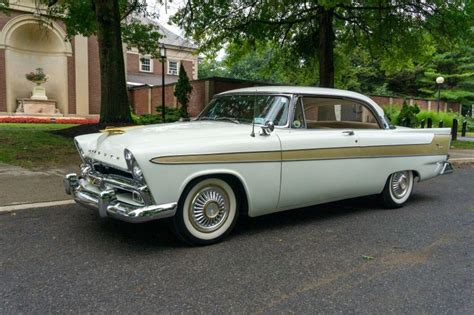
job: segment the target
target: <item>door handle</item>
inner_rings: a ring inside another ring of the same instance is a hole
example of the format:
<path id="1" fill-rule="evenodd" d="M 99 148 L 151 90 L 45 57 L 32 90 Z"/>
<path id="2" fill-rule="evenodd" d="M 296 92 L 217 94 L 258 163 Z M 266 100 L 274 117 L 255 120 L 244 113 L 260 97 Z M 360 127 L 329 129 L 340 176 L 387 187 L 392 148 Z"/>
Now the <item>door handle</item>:
<path id="1" fill-rule="evenodd" d="M 342 133 L 348 136 L 352 136 L 356 133 L 353 132 L 355 131 L 349 130 L 346 131 L 342 131 Z"/>

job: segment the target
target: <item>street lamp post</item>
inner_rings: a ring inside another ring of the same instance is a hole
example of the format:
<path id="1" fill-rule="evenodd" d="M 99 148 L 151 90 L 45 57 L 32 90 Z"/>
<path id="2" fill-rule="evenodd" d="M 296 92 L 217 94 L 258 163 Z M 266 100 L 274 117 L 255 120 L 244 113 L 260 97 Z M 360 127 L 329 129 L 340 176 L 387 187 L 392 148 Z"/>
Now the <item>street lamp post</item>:
<path id="1" fill-rule="evenodd" d="M 166 52 L 166 48 L 164 44 L 162 42 L 159 49 L 162 67 L 162 105 L 161 109 L 162 115 L 162 121 L 164 124 L 165 120 L 165 68 Z"/>
<path id="2" fill-rule="evenodd" d="M 440 92 L 441 86 L 444 82 L 444 77 L 440 76 L 436 78 L 436 81 L 438 89 L 437 106 L 437 112 L 439 112 L 440 108 Z"/>

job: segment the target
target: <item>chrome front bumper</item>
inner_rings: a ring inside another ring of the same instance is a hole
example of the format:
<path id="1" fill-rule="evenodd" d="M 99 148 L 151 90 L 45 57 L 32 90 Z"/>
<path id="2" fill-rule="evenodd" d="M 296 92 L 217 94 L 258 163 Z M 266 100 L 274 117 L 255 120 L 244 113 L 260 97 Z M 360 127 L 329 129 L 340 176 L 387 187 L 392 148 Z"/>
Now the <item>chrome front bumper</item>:
<path id="1" fill-rule="evenodd" d="M 173 216 L 176 212 L 177 202 L 158 205 L 154 204 L 153 199 L 150 194 L 146 185 L 140 185 L 130 179 L 112 175 L 105 175 L 95 172 L 86 164 L 81 167 L 81 177 L 74 173 L 69 174 L 64 177 L 64 184 L 66 193 L 73 196 L 76 202 L 84 206 L 98 211 L 101 217 L 112 217 L 124 221 L 135 223 L 139 223 Z"/>

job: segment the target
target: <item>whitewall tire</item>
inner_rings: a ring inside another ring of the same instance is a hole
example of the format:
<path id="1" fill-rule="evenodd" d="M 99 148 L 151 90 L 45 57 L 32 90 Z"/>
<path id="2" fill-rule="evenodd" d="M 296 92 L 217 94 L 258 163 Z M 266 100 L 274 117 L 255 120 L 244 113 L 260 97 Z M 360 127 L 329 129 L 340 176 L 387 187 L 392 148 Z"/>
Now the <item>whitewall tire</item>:
<path id="1" fill-rule="evenodd" d="M 205 245 L 218 242 L 224 238 L 233 228 L 237 220 L 239 209 L 239 199 L 234 188 L 229 183 L 222 179 L 218 178 L 205 178 L 191 183 L 185 190 L 178 204 L 178 209 L 176 214 L 173 219 L 173 224 L 174 230 L 179 238 L 188 243 L 195 245 Z"/>
<path id="2" fill-rule="evenodd" d="M 390 175 L 387 181 L 383 191 L 381 195 L 381 200 L 385 207 L 390 208 L 398 208 L 403 206 L 407 202 L 411 195 L 413 190 L 414 182 L 414 177 L 412 171 L 399 171 L 401 172 L 396 172 Z"/>

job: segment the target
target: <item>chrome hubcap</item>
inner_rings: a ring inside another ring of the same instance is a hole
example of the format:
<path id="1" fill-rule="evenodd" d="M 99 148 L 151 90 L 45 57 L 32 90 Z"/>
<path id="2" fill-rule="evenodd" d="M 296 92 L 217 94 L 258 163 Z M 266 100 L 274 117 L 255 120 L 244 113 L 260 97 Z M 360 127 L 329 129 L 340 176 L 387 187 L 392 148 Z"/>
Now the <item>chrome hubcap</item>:
<path id="1" fill-rule="evenodd" d="M 408 172 L 398 172 L 394 174 L 393 174 L 391 182 L 391 189 L 393 194 L 395 198 L 400 199 L 404 197 L 407 193 L 410 185 L 410 180 Z"/>
<path id="2" fill-rule="evenodd" d="M 196 229 L 202 232 L 212 232 L 218 229 L 226 220 L 228 216 L 230 206 L 228 196 L 222 188 L 215 186 L 210 187 L 206 187 L 197 192 L 194 197 L 189 209 L 191 222 Z"/>

